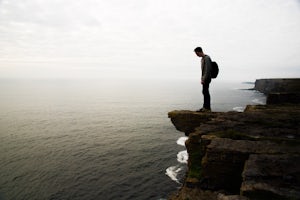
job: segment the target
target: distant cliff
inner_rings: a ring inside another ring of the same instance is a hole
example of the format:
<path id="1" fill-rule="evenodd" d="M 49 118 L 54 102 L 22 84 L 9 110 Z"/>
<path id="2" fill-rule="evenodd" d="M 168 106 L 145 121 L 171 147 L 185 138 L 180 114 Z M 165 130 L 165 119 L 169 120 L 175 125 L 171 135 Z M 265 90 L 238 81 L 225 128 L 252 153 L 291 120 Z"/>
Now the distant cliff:
<path id="1" fill-rule="evenodd" d="M 256 80 L 255 85 L 255 89 L 267 95 L 268 95 L 267 100 L 267 104 L 277 104 L 288 103 L 299 104 L 300 102 L 300 78 L 295 78 L 291 79 L 260 79 Z"/>
<path id="2" fill-rule="evenodd" d="M 259 79 L 255 81 L 255 89 L 265 94 L 276 93 L 291 93 L 300 92 L 300 78 L 284 79 L 276 78 L 278 79 Z"/>
<path id="3" fill-rule="evenodd" d="M 214 200 L 233 200 L 252 199 L 256 200 L 275 199 L 300 199 L 300 130 L 299 126 L 300 118 L 300 107 L 299 102 L 286 104 L 282 102 L 268 105 L 248 106 L 243 113 L 235 112 L 218 112 L 204 113 L 189 111 L 171 111 L 168 115 L 177 130 L 184 132 L 189 137 L 185 144 L 189 155 L 187 175 L 183 187 L 169 199 L 174 200 L 181 200 L 186 199 L 195 200 L 199 199 Z M 287 88 L 286 83 L 290 86 L 291 84 L 298 83 L 300 79 L 280 79 L 281 84 L 277 83 L 279 79 L 264 79 L 256 81 L 255 89 L 262 91 L 262 85 L 268 86 L 266 94 L 272 94 L 274 90 L 279 94 L 283 91 L 278 89 L 285 85 L 285 89 Z M 300 90 L 288 91 L 297 94 Z M 287 94 L 287 89 L 283 93 Z"/>

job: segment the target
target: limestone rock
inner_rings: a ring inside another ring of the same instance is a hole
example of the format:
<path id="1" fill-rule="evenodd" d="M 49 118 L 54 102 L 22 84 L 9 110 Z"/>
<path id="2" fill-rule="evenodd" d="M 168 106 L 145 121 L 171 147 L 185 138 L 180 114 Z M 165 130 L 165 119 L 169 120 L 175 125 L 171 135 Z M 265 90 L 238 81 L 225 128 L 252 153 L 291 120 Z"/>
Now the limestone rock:
<path id="1" fill-rule="evenodd" d="M 206 122 L 207 121 L 214 116 L 215 116 L 215 113 L 205 113 L 189 111 L 175 111 L 177 110 L 173 111 L 168 113 L 168 117 L 170 118 L 176 129 L 187 134 L 185 135 L 188 135 L 190 133 L 194 132 L 195 128 L 199 126 L 202 122 Z"/>
<path id="2" fill-rule="evenodd" d="M 242 194 L 251 198 L 255 197 L 257 199 L 266 199 L 267 197 L 275 199 L 300 199 L 300 155 L 294 154 L 282 154 L 278 155 L 262 154 L 252 154 L 246 162 L 245 167 L 243 174 L 243 181 L 241 189 Z"/>
<path id="3" fill-rule="evenodd" d="M 251 160 L 254 156 L 265 155 L 274 157 L 269 157 L 269 161 L 274 160 L 282 160 L 281 155 L 289 155 L 292 159 L 287 159 L 287 163 L 291 163 L 294 158 L 298 163 L 300 159 L 298 155 L 300 151 L 300 134 L 298 126 L 300 119 L 300 107 L 293 105 L 276 106 L 268 105 L 262 106 L 248 106 L 245 112 L 241 113 L 237 112 L 216 113 L 199 113 L 191 111 L 178 111 L 170 112 L 169 116 L 177 129 L 189 134 L 189 137 L 185 144 L 189 155 L 187 177 L 183 189 L 194 191 L 198 190 L 211 191 L 225 191 L 223 199 L 241 199 L 245 198 L 254 199 L 260 198 L 261 194 L 267 194 L 271 197 L 283 197 L 287 199 L 296 199 L 300 188 L 293 189 L 292 185 L 289 185 L 285 188 L 265 181 L 252 170 L 264 168 L 264 162 L 258 163 L 256 168 L 252 167 Z M 272 165 L 270 173 L 266 174 L 265 180 L 272 179 L 272 174 L 283 169 L 278 169 L 278 165 Z M 286 179 L 299 180 L 297 172 L 292 177 L 289 175 L 282 175 L 281 184 L 285 184 L 282 180 Z M 286 167 L 287 173 L 293 173 L 293 168 Z M 186 193 L 183 197 L 187 197 L 190 195 Z M 246 164 L 251 167 L 245 167 Z M 273 191 L 280 191 L 276 193 Z"/>
<path id="4" fill-rule="evenodd" d="M 246 197 L 245 197 L 238 195 L 227 195 L 220 193 L 219 195 L 218 193 L 217 200 L 250 200 Z"/>
<path id="5" fill-rule="evenodd" d="M 300 80 L 299 78 L 295 78 L 293 79 L 262 79 L 256 80 L 255 85 L 255 89 L 267 95 L 267 104 L 284 104 L 288 103 L 299 104 L 300 102 Z"/>
<path id="6" fill-rule="evenodd" d="M 288 103 L 299 104 L 300 102 L 300 93 L 269 93 L 267 99 L 267 104 L 284 104 Z"/>
<path id="7" fill-rule="evenodd" d="M 300 92 L 300 79 L 298 78 L 291 78 L 287 79 L 260 79 L 256 80 L 255 85 L 255 89 L 261 92 L 266 94 L 279 92 L 290 93 Z"/>
<path id="8" fill-rule="evenodd" d="M 300 79 L 279 79 L 269 80 L 258 80 L 255 85 L 256 89 L 267 94 L 270 94 L 269 98 L 274 104 L 265 105 L 247 106 L 244 112 L 220 112 L 202 113 L 190 111 L 172 111 L 168 115 L 177 130 L 184 132 L 189 137 L 185 144 L 189 155 L 188 164 L 188 170 L 185 183 L 177 195 L 172 197 L 173 200 L 194 199 L 219 200 L 251 200 L 280 199 L 291 200 L 300 199 L 300 125 L 300 108 L 297 95 L 299 95 Z M 272 96 L 272 92 L 280 92 L 277 96 Z M 292 92 L 296 93 L 296 100 L 292 94 Z"/>

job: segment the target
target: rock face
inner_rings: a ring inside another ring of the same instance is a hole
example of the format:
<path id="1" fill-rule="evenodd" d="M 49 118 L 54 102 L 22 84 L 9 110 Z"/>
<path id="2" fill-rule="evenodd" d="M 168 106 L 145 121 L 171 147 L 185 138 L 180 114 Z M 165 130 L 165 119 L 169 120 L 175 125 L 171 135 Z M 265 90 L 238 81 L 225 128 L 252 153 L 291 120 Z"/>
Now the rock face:
<path id="1" fill-rule="evenodd" d="M 263 93 L 268 95 L 267 100 L 267 104 L 274 104 L 291 103 L 295 104 L 296 103 L 300 104 L 300 80 L 299 78 L 296 78 L 292 79 L 260 79 L 256 80 L 255 85 L 255 89 Z"/>
<path id="2" fill-rule="evenodd" d="M 168 113 L 169 117 L 177 130 L 183 132 L 188 136 L 191 133 L 195 131 L 195 128 L 199 127 L 201 123 L 203 123 L 216 116 L 216 113 L 208 113 L 205 115 L 202 114 L 204 113 L 189 111 L 185 110 L 187 111 L 175 111 Z"/>
<path id="3" fill-rule="evenodd" d="M 278 104 L 272 105 L 247 106 L 244 112 L 221 112 L 203 113 L 188 111 L 171 111 L 168 115 L 177 130 L 184 132 L 189 137 L 185 144 L 189 155 L 187 176 L 184 185 L 178 193 L 170 198 L 174 200 L 187 199 L 216 199 L 220 200 L 247 199 L 261 200 L 266 199 L 300 199 L 300 121 L 300 108 L 299 104 Z"/>
<path id="4" fill-rule="evenodd" d="M 300 93 L 269 93 L 267 99 L 267 104 L 277 104 L 288 103 L 299 104 L 300 102 Z"/>
<path id="5" fill-rule="evenodd" d="M 300 90 L 300 78 L 295 78 L 293 79 L 260 79 L 256 80 L 255 85 L 255 89 L 265 94 L 276 93 L 292 93 L 299 92 Z"/>
<path id="6" fill-rule="evenodd" d="M 242 175 L 243 181 L 241 188 L 241 192 L 243 195 L 257 199 L 275 199 L 279 197 L 282 199 L 300 199 L 299 182 L 300 175 L 299 171 L 300 159 L 300 155 L 294 154 L 285 153 L 280 155 L 268 154 L 252 154 L 246 162 L 244 170 Z"/>

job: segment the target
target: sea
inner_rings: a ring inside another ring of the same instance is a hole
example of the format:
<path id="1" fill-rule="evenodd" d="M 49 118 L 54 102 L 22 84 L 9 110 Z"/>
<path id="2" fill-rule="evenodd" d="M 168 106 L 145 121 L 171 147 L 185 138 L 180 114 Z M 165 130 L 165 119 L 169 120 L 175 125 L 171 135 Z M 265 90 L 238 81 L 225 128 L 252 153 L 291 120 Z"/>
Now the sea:
<path id="1" fill-rule="evenodd" d="M 186 172 L 188 156 L 184 144 L 186 138 L 183 133 L 176 130 L 168 117 L 168 112 L 174 110 L 197 110 L 203 106 L 202 86 L 198 81 L 190 80 L 144 80 L 58 79 L 0 79 L 0 200 L 163 200 L 180 188 Z M 254 87 L 254 83 L 248 82 L 228 82 L 216 79 L 210 85 L 212 111 L 233 111 L 242 112 L 247 104 L 264 104 L 267 99 L 264 95 L 254 90 L 247 90 Z"/>

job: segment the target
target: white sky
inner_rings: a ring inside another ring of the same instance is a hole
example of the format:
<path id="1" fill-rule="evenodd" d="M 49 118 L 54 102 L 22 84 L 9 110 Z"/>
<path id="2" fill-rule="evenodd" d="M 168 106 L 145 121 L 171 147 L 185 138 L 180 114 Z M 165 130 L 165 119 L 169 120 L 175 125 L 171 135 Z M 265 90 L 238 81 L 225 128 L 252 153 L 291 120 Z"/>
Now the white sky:
<path id="1" fill-rule="evenodd" d="M 193 52 L 194 47 L 199 46 L 219 64 L 220 70 L 219 80 L 236 80 L 253 81 L 258 78 L 283 77 L 300 77 L 300 0 L 163 0 L 0 0 L 0 78 L 77 78 L 81 77 L 102 78 L 131 78 L 135 77 L 147 79 L 161 78 L 168 79 L 182 78 L 193 79 L 200 79 L 200 62 Z"/>

